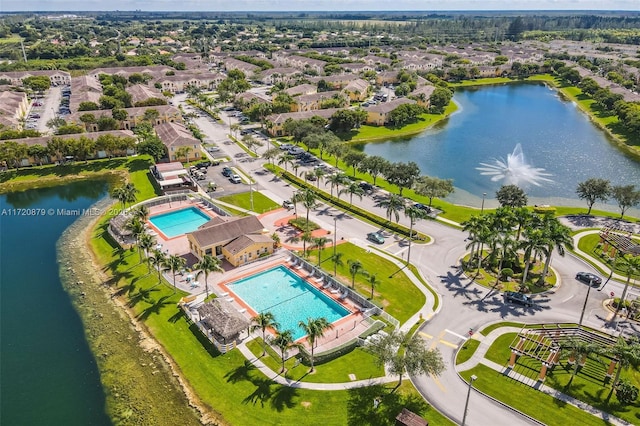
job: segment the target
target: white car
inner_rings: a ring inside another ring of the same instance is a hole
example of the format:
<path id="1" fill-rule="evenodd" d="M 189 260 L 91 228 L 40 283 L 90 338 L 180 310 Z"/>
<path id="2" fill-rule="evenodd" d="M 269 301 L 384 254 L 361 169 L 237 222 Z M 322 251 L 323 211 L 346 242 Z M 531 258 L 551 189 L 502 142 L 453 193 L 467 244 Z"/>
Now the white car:
<path id="1" fill-rule="evenodd" d="M 242 183 L 242 181 L 241 177 L 237 174 L 233 174 L 229 179 L 231 182 L 237 184 Z"/>

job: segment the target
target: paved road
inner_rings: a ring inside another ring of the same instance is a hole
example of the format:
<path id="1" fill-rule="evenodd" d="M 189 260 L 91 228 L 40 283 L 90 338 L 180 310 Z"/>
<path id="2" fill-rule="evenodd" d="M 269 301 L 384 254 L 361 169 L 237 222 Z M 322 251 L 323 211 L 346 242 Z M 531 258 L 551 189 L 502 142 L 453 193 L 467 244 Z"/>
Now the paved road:
<path id="1" fill-rule="evenodd" d="M 457 375 L 453 367 L 456 348 L 465 340 L 470 329 L 476 330 L 491 322 L 504 321 L 515 321 L 531 323 L 544 322 L 578 322 L 585 300 L 587 286 L 574 280 L 577 271 L 598 272 L 583 261 L 570 255 L 562 257 L 554 252 L 552 266 L 558 275 L 558 286 L 546 294 L 535 296 L 536 305 L 529 308 L 504 303 L 500 295 L 470 281 L 461 275 L 456 265 L 466 251 L 465 233 L 432 220 L 423 220 L 414 225 L 416 229 L 432 237 L 435 241 L 426 245 L 412 245 L 411 260 L 441 297 L 441 310 L 420 327 L 419 331 L 427 346 L 440 349 L 448 366 L 444 374 L 437 379 L 422 376 L 413 378 L 415 385 L 427 400 L 452 419 L 460 423 L 468 387 Z M 470 397 L 467 425 L 509 425 L 532 424 L 532 421 L 475 392 Z M 364 239 L 366 234 L 378 228 L 326 206 L 322 206 L 311 213 L 312 219 L 328 230 L 337 227 L 337 238 L 345 238 L 362 245 L 368 244 Z M 256 189 L 263 190 L 278 203 L 290 198 L 294 189 L 289 184 L 263 169 L 264 161 L 258 160 L 251 163 L 235 164 L 256 181 Z M 611 291 L 620 296 L 624 284 L 611 280 L 604 291 L 591 290 L 585 312 L 583 324 L 606 330 L 610 315 L 602 306 Z M 219 140 L 225 139 L 229 128 L 200 117 L 196 122 L 210 139 Z M 387 233 L 388 238 L 382 249 L 399 257 L 407 256 L 408 242 Z M 385 217 L 384 210 L 375 206 L 376 198 L 386 195 L 379 189 L 373 196 L 366 196 L 361 200 L 354 198 L 354 204 Z M 235 145 L 222 145 L 222 149 L 232 158 L 242 150 Z M 635 332 L 639 330 L 622 321 L 619 328 Z M 408 218 L 400 217 L 400 223 L 408 226 Z"/>

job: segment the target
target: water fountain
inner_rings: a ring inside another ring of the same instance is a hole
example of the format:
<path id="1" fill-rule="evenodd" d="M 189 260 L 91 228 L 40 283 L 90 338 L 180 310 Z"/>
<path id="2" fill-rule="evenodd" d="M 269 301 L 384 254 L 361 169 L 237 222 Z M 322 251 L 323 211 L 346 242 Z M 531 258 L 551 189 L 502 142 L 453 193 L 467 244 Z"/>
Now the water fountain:
<path id="1" fill-rule="evenodd" d="M 508 154 L 506 161 L 503 158 L 495 159 L 493 164 L 484 163 L 480 163 L 483 167 L 475 168 L 480 171 L 482 175 L 492 176 L 490 180 L 495 181 L 504 180 L 504 184 L 511 184 L 519 186 L 530 184 L 537 186 L 541 186 L 543 182 L 553 182 L 545 176 L 553 176 L 545 172 L 545 168 L 538 168 L 526 163 L 524 155 L 520 144 L 518 143 L 515 147 L 512 153 Z"/>

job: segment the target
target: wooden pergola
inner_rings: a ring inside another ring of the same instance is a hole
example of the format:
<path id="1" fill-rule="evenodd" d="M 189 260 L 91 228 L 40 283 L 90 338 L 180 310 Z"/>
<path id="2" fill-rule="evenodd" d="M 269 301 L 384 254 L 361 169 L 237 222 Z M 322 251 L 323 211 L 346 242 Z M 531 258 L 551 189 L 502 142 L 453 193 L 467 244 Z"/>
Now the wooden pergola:
<path id="1" fill-rule="evenodd" d="M 581 326 L 563 326 L 559 324 L 538 324 L 524 326 L 510 345 L 511 355 L 509 362 L 509 367 L 513 368 L 519 356 L 527 356 L 542 362 L 538 380 L 544 382 L 548 370 L 558 364 L 560 357 L 561 349 L 567 341 L 574 339 L 582 340 L 589 343 L 593 343 L 606 348 L 613 346 L 616 342 L 615 338 L 607 334 L 598 332 Z M 617 360 L 605 355 L 611 361 L 607 373 L 607 377 L 611 377 L 617 364 Z M 583 366 L 587 359 L 583 358 L 580 362 Z M 569 358 L 569 364 L 578 360 Z"/>
<path id="2" fill-rule="evenodd" d="M 635 256 L 640 255 L 640 244 L 637 244 L 632 238 L 632 233 L 622 229 L 614 227 L 603 227 L 599 234 L 601 242 L 603 246 L 603 253 L 607 253 L 611 257 L 616 257 L 619 253 L 623 255 L 629 254 Z"/>

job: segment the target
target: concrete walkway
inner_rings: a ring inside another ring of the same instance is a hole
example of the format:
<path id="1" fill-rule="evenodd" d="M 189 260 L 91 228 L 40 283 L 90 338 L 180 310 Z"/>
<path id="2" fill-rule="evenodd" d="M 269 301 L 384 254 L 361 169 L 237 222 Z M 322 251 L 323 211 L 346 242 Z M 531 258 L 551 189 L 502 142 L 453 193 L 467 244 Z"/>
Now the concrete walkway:
<path id="1" fill-rule="evenodd" d="M 519 332 L 522 328 L 510 327 L 501 327 L 492 331 L 486 337 L 477 332 L 472 338 L 480 341 L 480 344 L 470 359 L 460 364 L 455 366 L 456 371 L 460 372 L 468 370 L 480 364 L 488 367 L 509 377 L 557 399 L 578 408 L 614 425 L 621 426 L 631 425 L 631 423 L 605 412 L 550 387 L 545 385 L 536 379 L 518 373 L 508 366 L 500 365 L 485 358 L 487 352 L 496 339 L 505 334 Z"/>
<path id="2" fill-rule="evenodd" d="M 275 372 L 268 367 L 247 348 L 246 343 L 251 340 L 245 340 L 237 347 L 246 359 L 250 362 L 267 377 L 280 385 L 303 389 L 330 391 L 350 389 L 388 383 L 397 381 L 398 377 L 387 375 L 380 377 L 363 380 L 358 380 L 350 382 L 336 383 L 323 383 L 303 382 L 289 379 Z"/>

